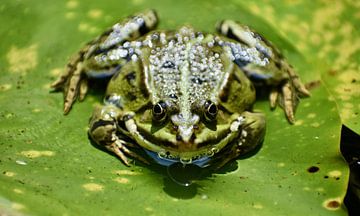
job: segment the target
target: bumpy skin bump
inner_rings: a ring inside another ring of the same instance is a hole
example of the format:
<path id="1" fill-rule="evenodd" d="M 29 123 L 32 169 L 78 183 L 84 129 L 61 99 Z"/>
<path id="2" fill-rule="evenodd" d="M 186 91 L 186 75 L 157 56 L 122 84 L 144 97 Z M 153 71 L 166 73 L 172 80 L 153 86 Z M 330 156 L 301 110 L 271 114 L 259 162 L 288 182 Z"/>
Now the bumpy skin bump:
<path id="1" fill-rule="evenodd" d="M 98 144 L 114 154 L 127 165 L 131 164 L 128 157 L 147 163 L 149 161 L 133 151 L 134 148 L 142 149 L 155 161 L 162 165 L 168 166 L 174 163 L 193 164 L 203 167 L 219 168 L 228 162 L 254 149 L 262 142 L 265 132 L 265 118 L 263 114 L 250 112 L 255 99 L 255 86 L 267 86 L 272 89 L 269 95 L 272 109 L 278 104 L 284 109 L 289 122 L 294 122 L 294 113 L 300 97 L 310 95 L 292 68 L 274 47 L 257 33 L 245 26 L 230 20 L 220 22 L 217 27 L 219 35 L 199 32 L 188 26 L 184 26 L 175 31 L 154 30 L 158 21 L 155 11 L 149 10 L 130 17 L 114 26 L 86 45 L 69 61 L 64 74 L 52 86 L 56 89 L 64 91 L 64 114 L 68 113 L 76 99 L 83 100 L 88 90 L 88 79 L 101 79 L 105 77 L 111 78 L 108 84 L 103 106 L 96 107 L 90 121 L 89 135 Z"/>

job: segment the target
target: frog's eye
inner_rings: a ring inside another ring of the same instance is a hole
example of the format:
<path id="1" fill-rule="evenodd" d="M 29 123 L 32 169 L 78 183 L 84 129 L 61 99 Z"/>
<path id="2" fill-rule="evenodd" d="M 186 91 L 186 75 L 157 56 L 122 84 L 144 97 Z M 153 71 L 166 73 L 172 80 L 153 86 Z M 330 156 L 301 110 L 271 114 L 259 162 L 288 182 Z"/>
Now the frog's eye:
<path id="1" fill-rule="evenodd" d="M 217 105 L 214 103 L 210 101 L 206 101 L 204 105 L 205 110 L 204 111 L 204 115 L 206 119 L 206 120 L 211 121 L 215 119 L 217 115 L 218 109 Z"/>
<path id="2" fill-rule="evenodd" d="M 153 116 L 154 120 L 159 121 L 161 121 L 165 119 L 166 117 L 166 104 L 163 102 L 161 101 L 159 102 L 153 106 L 152 111 Z"/>

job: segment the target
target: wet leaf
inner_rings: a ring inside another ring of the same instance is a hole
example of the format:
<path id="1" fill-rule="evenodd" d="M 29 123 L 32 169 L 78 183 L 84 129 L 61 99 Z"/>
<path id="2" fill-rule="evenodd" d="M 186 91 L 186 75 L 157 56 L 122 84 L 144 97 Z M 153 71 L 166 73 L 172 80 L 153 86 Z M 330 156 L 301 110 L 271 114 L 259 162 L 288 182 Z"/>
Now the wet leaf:
<path id="1" fill-rule="evenodd" d="M 146 1 L 142 0 L 122 1 L 117 0 L 97 1 L 86 0 L 54 1 L 4 1 L 0 3 L 1 42 L 0 49 L 0 213 L 44 215 L 86 214 L 157 215 L 238 215 L 240 211 L 251 215 L 347 215 L 342 203 L 346 190 L 348 178 L 348 169 L 339 151 L 340 127 L 343 122 L 359 132 L 357 113 L 359 109 L 359 78 L 356 72 L 359 68 L 357 32 L 359 15 L 359 4 L 340 1 L 329 3 L 322 1 L 259 1 L 255 2 L 241 1 L 224 2 L 215 0 L 207 1 Z M 118 20 L 146 8 L 156 8 L 161 19 L 160 28 L 176 28 L 185 23 L 190 23 L 199 30 L 213 31 L 216 21 L 227 18 L 238 20 L 251 26 L 273 41 L 287 57 L 306 83 L 310 82 L 312 97 L 302 100 L 297 111 L 295 125 L 289 125 L 280 109 L 269 111 L 268 101 L 259 101 L 254 109 L 266 113 L 268 125 L 265 141 L 257 153 L 232 163 L 219 172 L 208 176 L 187 187 L 179 186 L 170 181 L 163 169 L 138 165 L 127 168 L 115 157 L 92 146 L 87 136 L 87 124 L 94 104 L 101 102 L 101 93 L 94 92 L 82 103 L 77 103 L 68 116 L 62 116 L 62 93 L 50 93 L 49 85 L 61 72 L 69 57 L 88 41 Z"/>

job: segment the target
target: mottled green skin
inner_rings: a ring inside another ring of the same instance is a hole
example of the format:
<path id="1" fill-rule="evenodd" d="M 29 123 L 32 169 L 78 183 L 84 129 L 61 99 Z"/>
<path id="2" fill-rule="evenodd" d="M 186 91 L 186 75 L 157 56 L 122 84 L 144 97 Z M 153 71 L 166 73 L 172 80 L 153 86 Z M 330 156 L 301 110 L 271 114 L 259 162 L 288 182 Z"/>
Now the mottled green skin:
<path id="1" fill-rule="evenodd" d="M 120 128 L 120 130 L 139 145 L 151 151 L 156 152 L 162 151 L 174 158 L 181 158 L 185 160 L 191 160 L 195 158 L 217 154 L 213 159 L 219 161 L 217 165 L 221 165 L 233 158 L 249 151 L 257 146 L 263 138 L 265 126 L 264 116 L 260 114 L 253 114 L 245 111 L 251 109 L 252 105 L 255 101 L 255 89 L 251 82 L 234 62 L 232 62 L 223 47 L 215 46 L 210 49 L 215 50 L 220 54 L 221 61 L 224 65 L 223 72 L 228 71 L 229 75 L 225 80 L 221 80 L 225 85 L 216 92 L 216 101 L 212 101 L 218 106 L 218 112 L 215 120 L 211 121 L 207 121 L 202 115 L 203 111 L 203 101 L 210 98 L 201 98 L 192 104 L 192 112 L 200 116 L 200 121 L 196 123 L 196 129 L 193 130 L 193 136 L 197 138 L 187 142 L 183 140 L 176 140 L 180 132 L 175 128 L 179 126 L 175 122 L 171 121 L 171 115 L 177 115 L 180 113 L 176 112 L 168 116 L 167 120 L 160 122 L 155 121 L 152 114 L 152 109 L 155 104 L 160 101 L 167 102 L 172 100 L 171 97 L 154 99 L 151 94 L 159 89 L 148 89 L 145 83 L 150 82 L 151 78 L 146 73 L 149 69 L 150 48 L 146 47 L 141 50 L 142 56 L 136 61 L 130 61 L 121 68 L 120 72 L 114 75 L 108 85 L 106 96 L 121 96 L 121 109 L 114 108 L 120 121 L 125 116 L 131 115 L 134 122 L 141 137 L 130 132 L 125 128 Z M 248 118 L 236 130 L 232 131 L 231 126 L 240 116 Z M 102 119 L 104 116 L 98 112 L 95 112 L 91 122 L 95 122 Z M 243 130 L 248 134 L 246 141 L 238 145 Z M 158 148 L 151 148 L 141 139 L 145 140 Z M 168 39 L 173 37 L 174 32 L 169 32 Z M 174 110 L 179 110 L 179 104 L 175 104 Z M 213 35 L 209 34 L 205 38 L 213 38 Z M 204 40 L 203 45 L 206 46 L 207 40 Z M 106 130 L 99 133 L 107 133 Z M 106 109 L 107 105 L 101 109 Z"/>

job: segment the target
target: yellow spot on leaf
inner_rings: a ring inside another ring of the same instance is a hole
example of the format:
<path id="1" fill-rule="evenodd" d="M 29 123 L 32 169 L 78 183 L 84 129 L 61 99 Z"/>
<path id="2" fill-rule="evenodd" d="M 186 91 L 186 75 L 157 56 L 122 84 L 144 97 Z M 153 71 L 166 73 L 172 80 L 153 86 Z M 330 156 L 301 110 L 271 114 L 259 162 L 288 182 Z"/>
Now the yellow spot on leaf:
<path id="1" fill-rule="evenodd" d="M 100 30 L 97 27 L 91 26 L 87 23 L 83 22 L 81 22 L 78 27 L 78 30 L 82 32 L 93 33 L 91 34 L 96 33 Z"/>
<path id="2" fill-rule="evenodd" d="M 311 119 L 316 117 L 316 113 L 310 113 L 307 115 L 308 116 L 306 117 Z"/>
<path id="3" fill-rule="evenodd" d="M 151 212 L 155 210 L 151 207 L 145 207 L 145 211 Z"/>
<path id="4" fill-rule="evenodd" d="M 55 68 L 51 70 L 50 73 L 52 76 L 56 76 L 56 77 L 62 74 L 63 70 L 63 68 Z"/>
<path id="5" fill-rule="evenodd" d="M 360 39 L 353 39 L 348 38 L 341 41 L 341 43 L 335 47 L 335 51 L 336 49 L 338 51 L 338 55 L 334 63 L 333 63 L 335 67 L 333 68 L 336 70 L 340 70 L 345 66 L 348 64 L 350 57 L 358 51 L 360 50 Z"/>
<path id="6" fill-rule="evenodd" d="M 332 199 L 328 199 L 323 202 L 323 207 L 324 207 L 329 210 L 336 210 L 340 208 L 341 206 L 341 199 L 339 198 L 330 198 Z"/>
<path id="7" fill-rule="evenodd" d="M 74 0 L 71 0 L 66 3 L 66 7 L 69 9 L 73 9 L 78 7 L 79 4 L 78 1 Z"/>
<path id="8" fill-rule="evenodd" d="M 89 11 L 87 12 L 89 13 L 87 13 L 89 17 L 93 19 L 97 19 L 101 17 L 103 14 L 103 12 L 99 9 L 93 9 Z"/>
<path id="9" fill-rule="evenodd" d="M 38 44 L 34 44 L 27 47 L 21 48 L 15 47 L 17 46 L 12 46 L 6 56 L 9 66 L 9 71 L 15 73 L 24 73 L 36 67 L 38 63 L 38 52 L 37 54 Z"/>
<path id="10" fill-rule="evenodd" d="M 326 6 L 316 11 L 313 17 L 313 28 L 317 30 L 317 32 L 321 32 L 319 33 L 325 32 L 326 28 L 329 24 L 329 23 L 334 22 L 334 19 L 337 19 L 344 9 L 344 5 L 339 1 L 334 1 L 336 2 L 329 3 L 325 5 Z"/>
<path id="11" fill-rule="evenodd" d="M 358 70 L 354 69 L 347 69 L 349 70 L 341 71 L 343 72 L 339 75 L 338 79 L 343 82 L 346 83 L 352 83 L 353 80 L 360 80 L 360 74 Z"/>
<path id="12" fill-rule="evenodd" d="M 341 171 L 337 170 L 333 170 L 335 171 L 330 171 L 328 174 L 329 177 L 336 178 L 340 177 L 342 175 Z"/>
<path id="13" fill-rule="evenodd" d="M 277 166 L 280 167 L 284 167 L 285 165 L 285 163 L 278 163 Z"/>
<path id="14" fill-rule="evenodd" d="M 144 1 L 145 0 L 132 0 L 133 5 L 141 5 Z"/>
<path id="15" fill-rule="evenodd" d="M 14 192 L 18 194 L 23 194 L 24 192 L 20 189 L 16 188 L 12 190 L 14 191 Z"/>
<path id="16" fill-rule="evenodd" d="M 354 105 L 350 103 L 346 103 L 345 102 L 344 107 L 351 109 L 354 108 Z"/>
<path id="17" fill-rule="evenodd" d="M 85 190 L 97 192 L 95 191 L 102 191 L 104 188 L 104 186 L 99 184 L 93 183 L 86 183 L 88 184 L 83 184 L 82 186 Z"/>
<path id="18" fill-rule="evenodd" d="M 304 187 L 303 190 L 306 191 L 310 191 L 310 188 L 308 187 Z"/>
<path id="19" fill-rule="evenodd" d="M 5 171 L 3 174 L 8 177 L 12 177 L 16 175 L 16 173 L 8 171 Z"/>
<path id="20" fill-rule="evenodd" d="M 320 192 L 324 192 L 326 190 L 324 188 L 320 187 L 315 189 L 317 190 L 316 191 Z"/>
<path id="21" fill-rule="evenodd" d="M 133 171 L 127 170 L 116 170 L 112 172 L 118 175 L 130 175 L 128 176 L 140 175 L 141 173 Z"/>
<path id="22" fill-rule="evenodd" d="M 304 121 L 302 120 L 296 120 L 294 124 L 294 125 L 298 126 L 303 125 Z"/>
<path id="23" fill-rule="evenodd" d="M 6 91 L 10 89 L 11 89 L 12 85 L 10 84 L 4 84 L 0 85 L 0 91 Z"/>
<path id="24" fill-rule="evenodd" d="M 15 209 L 16 210 L 20 210 L 25 209 L 25 206 L 23 204 L 17 203 L 15 203 L 15 202 L 11 204 L 11 208 Z"/>
<path id="25" fill-rule="evenodd" d="M 52 151 L 42 151 L 30 150 L 28 151 L 22 151 L 20 154 L 25 156 L 29 158 L 35 158 L 44 156 L 51 157 L 49 156 L 53 156 L 56 154 Z"/>
<path id="26" fill-rule="evenodd" d="M 311 122 L 311 126 L 316 128 L 320 126 L 320 123 L 316 122 L 312 123 Z"/>
<path id="27" fill-rule="evenodd" d="M 33 113 L 37 113 L 41 112 L 41 109 L 37 108 L 36 108 L 32 110 Z"/>
<path id="28" fill-rule="evenodd" d="M 120 177 L 116 178 L 113 180 L 121 184 L 125 184 L 129 183 L 129 179 L 123 177 Z"/>
<path id="29" fill-rule="evenodd" d="M 88 31 L 90 29 L 90 25 L 87 23 L 81 22 L 78 27 L 78 30 L 82 32 Z"/>
<path id="30" fill-rule="evenodd" d="M 259 204 L 255 204 L 252 206 L 256 209 L 263 209 L 263 205 Z"/>
<path id="31" fill-rule="evenodd" d="M 311 103 L 309 102 L 307 102 L 302 106 L 306 107 L 310 107 L 311 105 Z"/>

